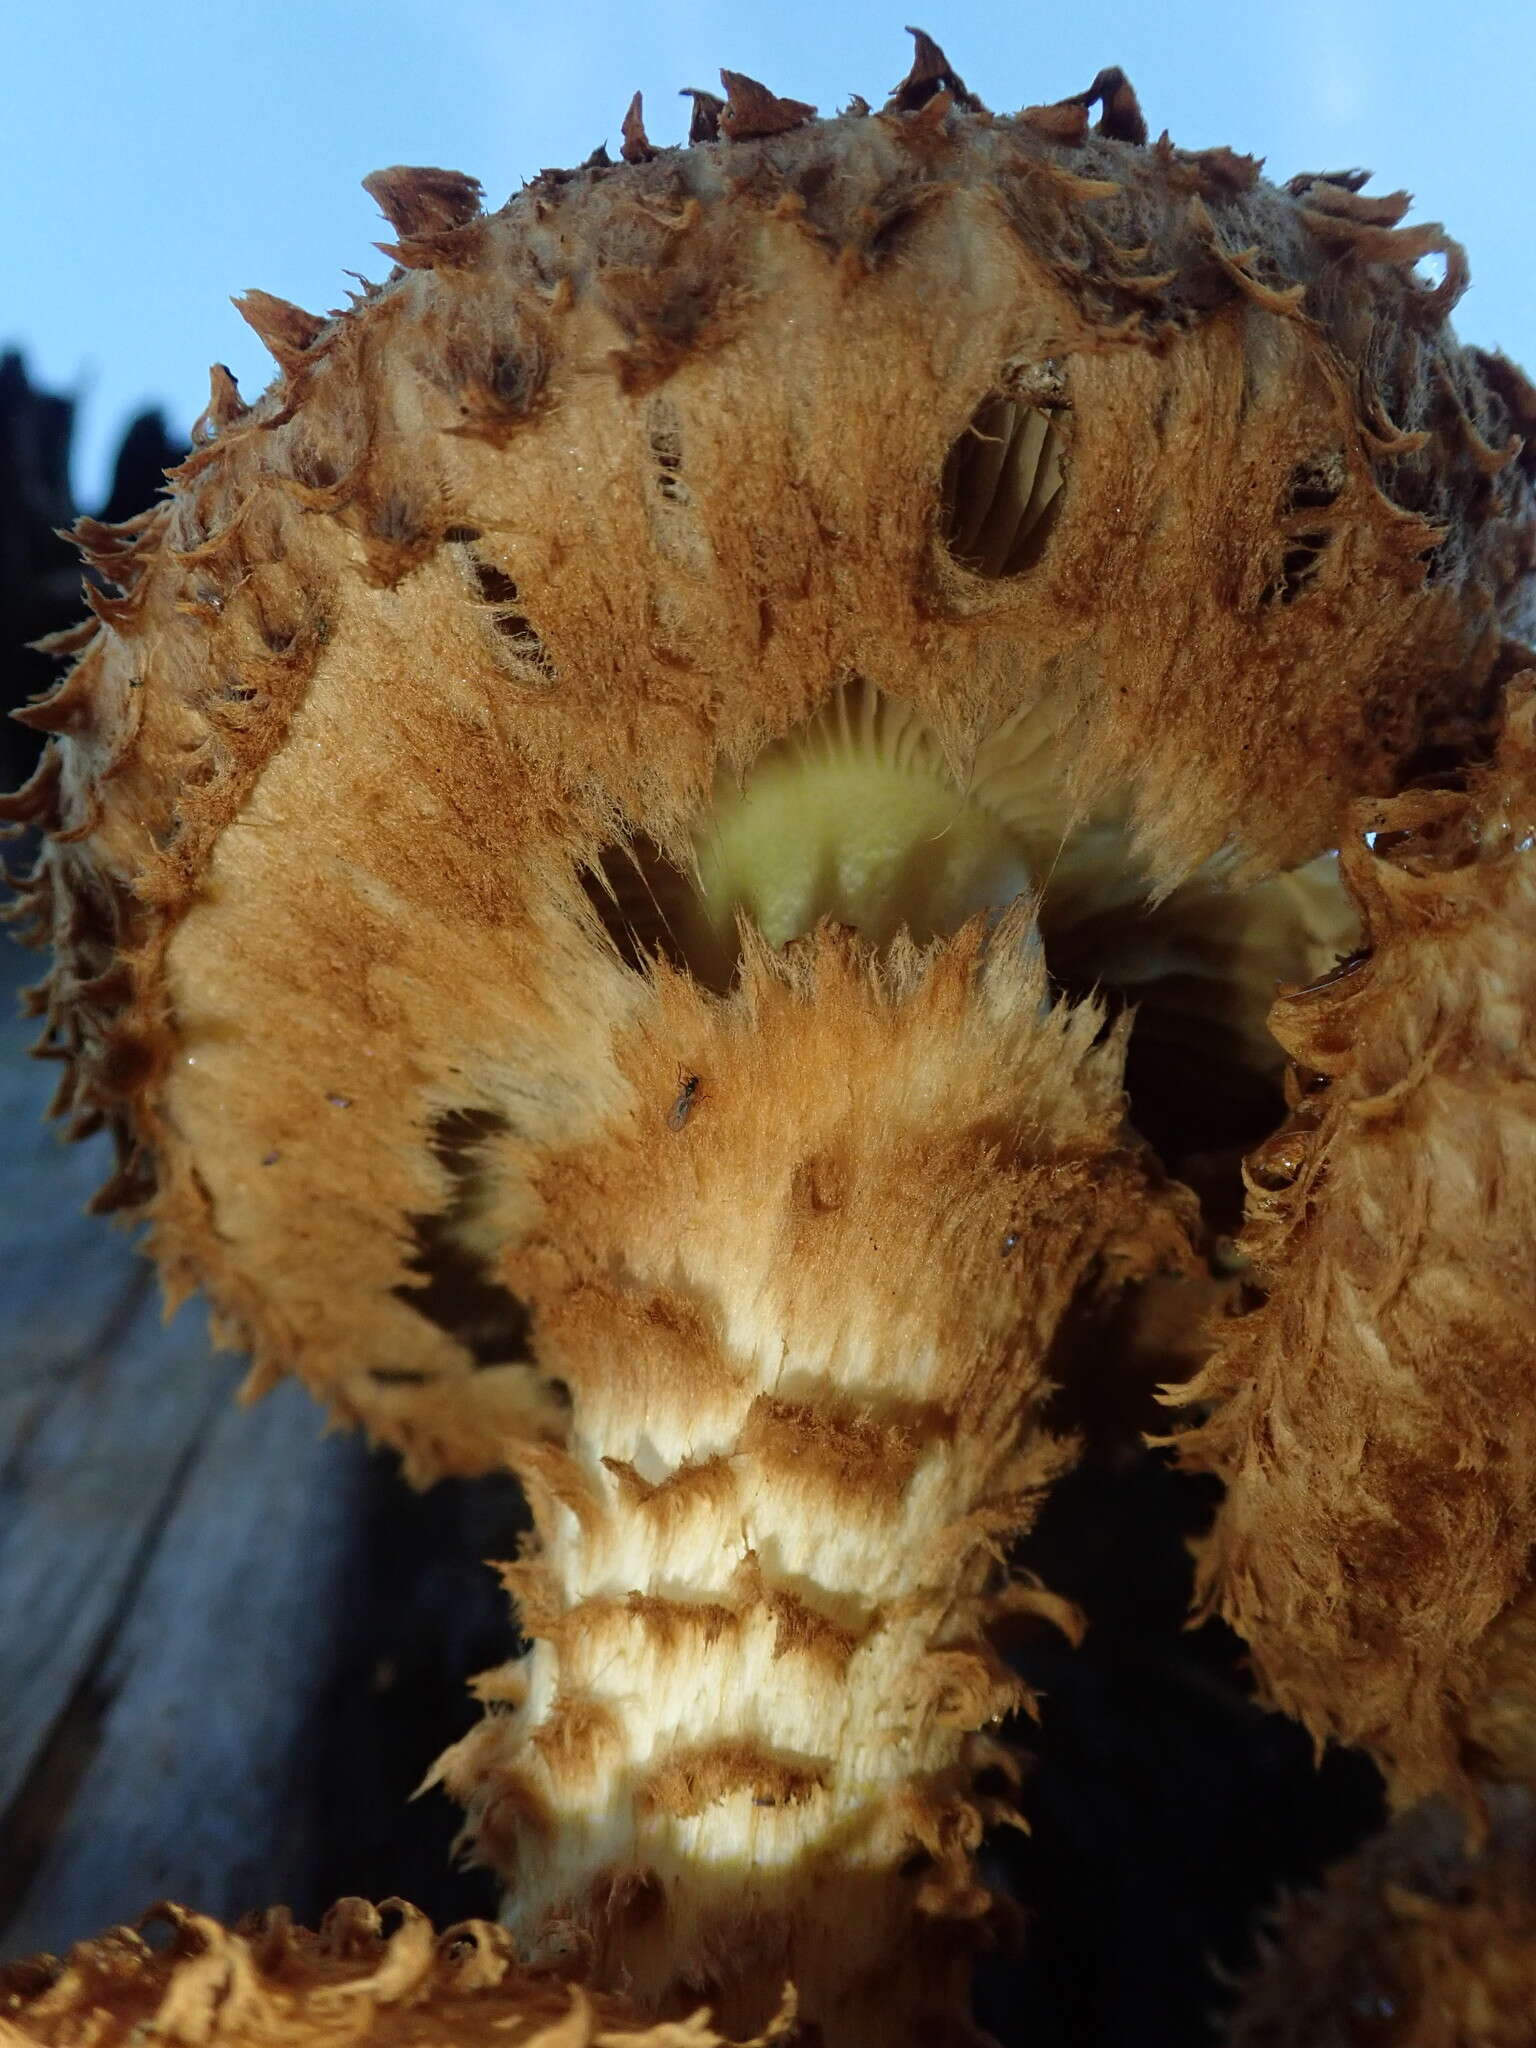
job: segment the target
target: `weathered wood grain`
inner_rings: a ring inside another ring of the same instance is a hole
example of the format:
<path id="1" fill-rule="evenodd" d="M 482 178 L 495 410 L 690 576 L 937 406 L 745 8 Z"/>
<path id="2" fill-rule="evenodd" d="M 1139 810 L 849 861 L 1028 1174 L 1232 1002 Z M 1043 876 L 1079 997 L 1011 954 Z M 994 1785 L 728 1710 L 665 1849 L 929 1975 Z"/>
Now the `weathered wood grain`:
<path id="1" fill-rule="evenodd" d="M 129 1919 L 158 1896 L 249 1904 L 306 1891 L 317 1852 L 312 1748 L 332 1689 L 336 1639 L 350 1634 L 357 1589 L 356 1527 L 362 1465 L 355 1446 L 321 1439 L 319 1415 L 297 1388 L 287 1387 L 250 1413 L 229 1404 L 224 1372 L 206 1373 L 204 1397 L 186 1401 L 188 1450 L 153 1490 L 158 1523 L 140 1550 L 132 1594 L 113 1603 L 121 1620 L 90 1666 L 84 1693 L 71 1702 L 62 1734 L 78 1751 L 62 1768 L 76 1778 L 67 1810 L 49 1837 L 5 1941 L 18 1952 L 49 1948 L 64 1935 Z"/>
<path id="2" fill-rule="evenodd" d="M 53 1398 L 27 1415 L 0 1492 L 0 1750 L 0 1804 L 14 1800 L 86 1672 L 98 1663 L 155 1550 L 217 1403 L 229 1398 L 228 1370 L 213 1370 L 188 1318 L 169 1334 L 161 1330 L 153 1292 L 135 1276 L 124 1291 L 126 1309 L 91 1332 L 91 1351 L 54 1376 Z"/>
<path id="3" fill-rule="evenodd" d="M 129 1315 L 148 1282 L 147 1269 L 130 1255 L 125 1240 L 82 1212 L 86 1201 L 107 1176 L 109 1149 L 103 1138 L 68 1147 L 42 1118 L 57 1070 L 23 1055 L 36 1026 L 18 1014 L 17 995 L 38 964 L 13 945 L 0 939 L 0 1312 L 3 1316 L 3 1363 L 0 1367 L 0 1488 L 74 1375 L 110 1346 L 112 1330 Z M 0 1545 L 5 1541 L 6 1520 L 0 1515 Z"/>

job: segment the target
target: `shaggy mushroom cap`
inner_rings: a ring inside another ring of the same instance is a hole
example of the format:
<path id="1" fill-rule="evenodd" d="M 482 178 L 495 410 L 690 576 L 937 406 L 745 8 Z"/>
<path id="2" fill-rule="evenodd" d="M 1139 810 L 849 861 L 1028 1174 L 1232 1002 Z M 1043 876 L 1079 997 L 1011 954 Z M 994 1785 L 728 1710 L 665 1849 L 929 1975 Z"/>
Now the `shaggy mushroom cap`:
<path id="1" fill-rule="evenodd" d="M 494 214 L 460 173 L 395 168 L 368 181 L 397 232 L 394 274 L 327 318 L 253 291 L 239 304 L 279 362 L 273 389 L 249 408 L 217 369 L 211 404 L 167 502 L 118 529 L 82 523 L 95 620 L 59 647 L 76 665 L 30 722 L 57 735 L 35 782 L 7 808 L 50 832 L 24 908 L 57 963 L 38 1001 L 71 1129 L 113 1126 L 121 1165 L 101 1204 L 145 1216 L 172 1296 L 202 1284 L 223 1335 L 253 1352 L 255 1387 L 287 1368 L 403 1450 L 417 1473 L 484 1467 L 510 1432 L 560 1432 L 517 1301 L 459 1240 L 475 1142 L 508 1121 L 536 1141 L 596 1127 L 616 1100 L 607 1032 L 640 997 L 644 957 L 667 950 L 709 987 L 730 982 L 742 918 L 776 944 L 828 916 L 882 940 L 901 927 L 924 939 L 1032 890 L 1062 986 L 1126 992 L 1228 1094 L 1263 1098 L 1232 1119 L 1239 1144 L 1261 1135 L 1281 1063 L 1260 1022 L 1272 982 L 1325 969 L 1349 921 L 1329 872 L 1280 900 L 1248 885 L 1336 847 L 1351 799 L 1388 794 L 1429 759 L 1482 746 L 1497 717 L 1496 660 L 1527 599 L 1533 396 L 1508 363 L 1457 346 L 1446 321 L 1467 274 L 1459 248 L 1350 174 L 1265 183 L 1253 158 L 1153 141 L 1118 73 L 1061 104 L 989 114 L 927 38 L 888 108 L 826 120 L 731 73 L 724 101 L 699 93 L 688 147 L 653 148 L 633 106 L 620 162 L 544 174 Z M 1161 1074 L 1164 1125 L 1204 1093 L 1177 1064 Z"/>
<path id="2" fill-rule="evenodd" d="M 926 38 L 887 108 L 828 120 L 729 72 L 682 149 L 655 149 L 633 104 L 620 163 L 545 174 L 493 215 L 460 173 L 395 168 L 367 181 L 397 232 L 395 274 L 324 319 L 257 292 L 241 302 L 281 369 L 252 408 L 223 373 L 167 503 L 120 529 L 83 525 L 96 618 L 61 689 L 28 716 L 58 739 L 10 813 L 48 828 L 26 904 L 57 961 L 38 999 L 72 1130 L 112 1123 L 122 1163 L 102 1202 L 143 1216 L 172 1295 L 201 1284 L 260 1388 L 286 1370 L 403 1450 L 415 1476 L 511 1464 L 529 1486 L 543 1549 L 507 1569 L 536 1648 L 480 1684 L 491 1713 L 440 1765 L 534 1955 L 565 1953 L 679 2023 L 705 1990 L 733 2032 L 766 2026 L 787 1975 L 829 2041 L 966 2040 L 965 1961 L 991 1910 L 971 1857 L 1002 1797 L 987 1726 L 1030 1700 L 987 1634 L 1010 1605 L 1075 1628 L 1067 1603 L 1004 1578 L 1003 1553 L 1074 1452 L 1047 1421 L 1084 1307 L 1197 1272 L 1198 1187 L 1211 1225 L 1297 1141 L 1280 1089 L 1288 1051 L 1331 1076 L 1333 1179 L 1282 1239 L 1252 1212 L 1246 1260 L 1273 1295 L 1218 1350 L 1197 1393 L 1220 1406 L 1185 1448 L 1232 1487 L 1204 1561 L 1208 1596 L 1252 1635 L 1267 1687 L 1320 1731 L 1360 1734 L 1410 1778 L 1460 1755 L 1462 1694 L 1417 1653 L 1485 1655 L 1533 1540 L 1524 1452 L 1483 1527 L 1474 1490 L 1437 1485 L 1423 1603 L 1436 1605 L 1467 1526 L 1498 1563 L 1462 1629 L 1394 1637 L 1339 1541 L 1371 1515 L 1351 1488 L 1374 1457 L 1397 1489 L 1429 1470 L 1412 1428 L 1447 1411 L 1442 1388 L 1393 1413 L 1353 1277 L 1413 1336 L 1432 1304 L 1359 1247 L 1361 1126 L 1434 1065 L 1407 926 L 1370 975 L 1392 1029 L 1345 1052 L 1269 1029 L 1274 983 L 1308 984 L 1401 905 L 1357 844 L 1362 800 L 1390 846 L 1419 826 L 1424 774 L 1472 763 L 1473 803 L 1523 789 L 1529 726 L 1512 639 L 1529 616 L 1536 396 L 1507 362 L 1459 347 L 1446 322 L 1466 274 L 1459 248 L 1348 173 L 1266 184 L 1252 158 L 1153 142 L 1119 73 L 1060 104 L 990 115 Z M 1453 985 L 1481 1060 L 1516 1090 L 1526 875 L 1484 812 L 1475 877 L 1445 882 L 1433 943 L 1462 920 L 1499 986 Z M 1322 1516 L 1294 1504 L 1277 1438 L 1301 1321 Z M 1398 1130 L 1385 1163 L 1423 1193 L 1422 1157 Z M 1520 1176 L 1495 1220 L 1502 1248 L 1529 1208 Z"/>

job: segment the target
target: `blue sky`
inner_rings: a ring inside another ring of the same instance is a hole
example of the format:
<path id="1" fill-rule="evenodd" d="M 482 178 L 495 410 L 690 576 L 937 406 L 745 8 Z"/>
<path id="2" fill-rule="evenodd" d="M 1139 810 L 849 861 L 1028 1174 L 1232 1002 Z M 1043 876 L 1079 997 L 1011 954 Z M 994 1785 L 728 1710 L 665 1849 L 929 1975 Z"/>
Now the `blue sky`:
<path id="1" fill-rule="evenodd" d="M 629 94 L 641 88 L 653 141 L 681 140 L 687 117 L 680 86 L 714 86 L 722 63 L 832 113 L 855 91 L 877 102 L 908 67 L 902 10 L 784 0 L 770 7 L 683 0 L 629 6 L 586 0 L 534 7 L 498 0 L 301 0 L 234 7 L 207 0 L 12 0 L 0 10 L 0 52 L 8 75 L 0 176 L 8 200 L 0 340 L 25 347 L 35 376 L 83 400 L 78 479 L 87 499 L 99 493 L 109 444 L 130 410 L 158 400 L 182 429 L 204 403 L 208 362 L 227 361 L 248 397 L 268 381 L 268 359 L 227 299 L 254 284 L 320 311 L 339 303 L 349 268 L 382 277 L 388 266 L 371 245 L 388 234 L 358 182 L 371 169 L 398 162 L 444 165 L 478 175 L 496 205 L 543 165 L 576 163 L 605 138 L 614 149 Z M 998 112 L 1080 91 L 1104 64 L 1119 63 L 1133 79 L 1152 127 L 1191 147 L 1225 142 L 1266 158 L 1270 175 L 1365 165 L 1377 172 L 1374 189 L 1414 191 L 1417 218 L 1440 219 L 1470 250 L 1474 282 L 1456 321 L 1462 335 L 1536 366 L 1536 271 L 1530 262 L 1536 133 L 1521 111 L 1536 64 L 1536 8 L 1527 0 L 1475 0 L 1454 10 L 1417 0 L 1293 0 L 1271 9 L 1231 0 L 1088 0 L 1070 8 L 909 0 L 974 90 Z"/>

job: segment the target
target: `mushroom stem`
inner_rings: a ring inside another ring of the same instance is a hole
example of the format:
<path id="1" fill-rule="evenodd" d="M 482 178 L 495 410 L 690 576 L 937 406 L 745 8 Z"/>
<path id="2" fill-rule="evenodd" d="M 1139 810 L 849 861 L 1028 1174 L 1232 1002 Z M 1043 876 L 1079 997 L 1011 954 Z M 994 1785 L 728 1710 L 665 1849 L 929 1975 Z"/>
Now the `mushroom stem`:
<path id="1" fill-rule="evenodd" d="M 685 2013 L 707 1997 L 728 2033 L 761 2028 L 790 1982 L 827 2044 L 966 2041 L 968 1956 L 992 1908 L 971 1867 L 985 1824 L 1011 1815 L 1003 1755 L 983 1732 L 1032 1699 L 988 1636 L 1005 1612 L 1075 1626 L 1069 1604 L 1005 1574 L 1002 1551 L 1073 1453 L 1043 1422 L 1064 1312 L 1087 1290 L 1113 1289 L 1186 1257 L 1183 1208 L 1121 1123 L 1122 1037 L 1090 1006 L 1051 1009 L 1026 918 L 1013 912 L 987 938 L 980 918 L 926 955 L 900 940 L 885 959 L 828 925 L 778 956 L 752 941 L 737 994 L 723 1001 L 663 968 L 616 1049 L 630 1100 L 598 1137 L 529 1167 L 545 1207 L 538 1229 L 504 1260 L 506 1279 L 533 1303 L 541 1355 L 573 1396 L 569 1441 L 516 1453 L 536 1511 L 539 1554 L 507 1569 L 533 1651 L 480 1685 L 492 1713 L 437 1769 L 469 1808 L 477 1850 L 509 1878 L 508 1920 L 534 1955 L 580 1954 L 589 1982 L 625 1986 L 657 2013 Z"/>

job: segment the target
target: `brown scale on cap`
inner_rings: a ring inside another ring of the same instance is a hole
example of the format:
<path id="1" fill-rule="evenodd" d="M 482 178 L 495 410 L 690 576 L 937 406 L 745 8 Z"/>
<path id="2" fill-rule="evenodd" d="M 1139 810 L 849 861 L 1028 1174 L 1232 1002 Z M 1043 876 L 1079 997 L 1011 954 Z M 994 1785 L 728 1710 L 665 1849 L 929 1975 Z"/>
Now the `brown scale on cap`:
<path id="1" fill-rule="evenodd" d="M 655 152 L 647 138 L 643 122 L 642 95 L 637 92 L 633 97 L 622 125 L 623 143 L 621 154 L 625 163 L 638 163 L 650 161 Z"/>
<path id="2" fill-rule="evenodd" d="M 719 132 L 728 141 L 741 142 L 788 133 L 814 119 L 816 108 L 802 102 L 779 98 L 758 82 L 740 73 L 722 70 L 720 75 L 728 96 L 718 115 Z"/>
<path id="3" fill-rule="evenodd" d="M 1345 174 L 1271 186 L 1248 156 L 1155 143 L 1120 72 L 1060 102 L 992 115 L 925 35 L 889 106 L 828 120 L 734 72 L 694 100 L 688 148 L 653 146 L 632 103 L 618 163 L 547 172 L 494 214 L 459 173 L 394 168 L 369 183 L 395 231 L 395 274 L 325 319 L 255 292 L 241 302 L 281 372 L 249 409 L 223 372 L 167 502 L 122 528 L 82 528 L 96 619 L 59 691 L 27 717 L 57 737 L 7 814 L 48 834 L 21 910 L 55 965 L 35 1000 L 71 1130 L 111 1125 L 121 1164 L 102 1201 L 143 1217 L 172 1296 L 201 1285 L 260 1389 L 286 1370 L 403 1451 L 414 1476 L 513 1465 L 530 1488 L 545 1548 L 517 1584 L 536 1649 L 481 1687 L 496 1711 L 443 1764 L 528 1944 L 680 2015 L 707 1993 L 737 2032 L 767 2024 L 788 1974 L 831 2039 L 964 2038 L 966 1954 L 987 1916 L 970 1858 L 995 1805 L 972 1788 L 981 1728 L 1023 1701 L 988 1633 L 1019 1601 L 998 1560 L 1073 1452 L 1042 1421 L 1074 1306 L 1187 1281 L 1187 1355 L 1201 1352 L 1197 1208 L 1123 1116 L 1219 1205 L 1249 1149 L 1250 1247 L 1269 1299 L 1228 1326 L 1198 1393 L 1217 1407 L 1185 1449 L 1231 1488 L 1202 1565 L 1207 1596 L 1249 1633 L 1270 1695 L 1425 1784 L 1506 1738 L 1530 1508 L 1523 1454 L 1484 1460 L 1490 1401 L 1511 1399 L 1530 1321 L 1481 1248 L 1529 1238 L 1517 1142 L 1526 848 L 1491 822 L 1525 801 L 1524 710 L 1505 712 L 1529 611 L 1536 398 L 1512 365 L 1459 346 L 1446 322 L 1466 275 L 1458 246 Z M 1266 1003 L 1353 942 L 1334 849 L 1369 929 L 1372 1033 L 1307 1036 L 1349 993 Z M 1426 881 L 1395 849 L 1440 814 L 1416 782 L 1459 763 L 1486 849 Z M 1465 1173 L 1444 1079 L 1498 1170 L 1476 1242 L 1428 1172 Z M 1377 1210 L 1455 1276 L 1465 1324 L 1437 1321 L 1445 1289 L 1360 1234 Z M 1281 1130 L 1282 1046 L 1329 1081 Z M 1421 1029 L 1430 999 L 1478 1064 L 1464 1085 Z M 1106 1031 L 1093 988 L 1141 1005 Z"/>
<path id="4" fill-rule="evenodd" d="M 913 63 L 908 75 L 894 91 L 889 110 L 901 113 L 918 111 L 937 95 L 942 94 L 950 104 L 975 113 L 985 112 L 982 104 L 952 69 L 942 49 L 922 29 L 908 29 L 915 42 Z"/>

